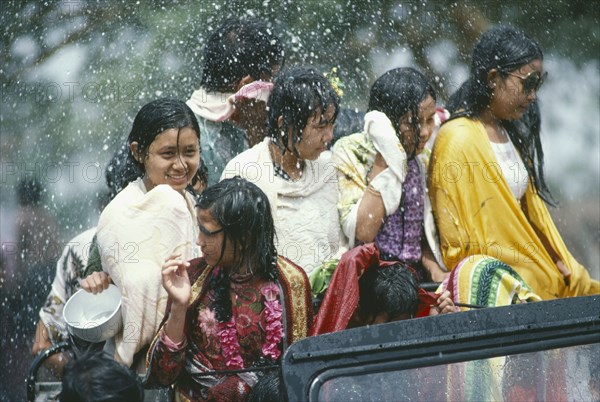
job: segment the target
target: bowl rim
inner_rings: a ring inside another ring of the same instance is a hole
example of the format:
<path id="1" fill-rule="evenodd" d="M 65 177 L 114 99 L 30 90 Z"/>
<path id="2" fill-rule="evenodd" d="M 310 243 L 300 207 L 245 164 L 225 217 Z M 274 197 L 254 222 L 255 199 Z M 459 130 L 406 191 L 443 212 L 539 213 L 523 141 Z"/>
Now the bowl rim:
<path id="1" fill-rule="evenodd" d="M 119 288 L 113 284 L 109 284 L 109 287 L 102 292 L 107 290 L 112 287 L 116 288 L 119 293 L 120 297 L 117 305 L 110 315 L 101 321 L 99 321 L 97 325 L 93 326 L 85 325 L 86 326 L 75 325 L 68 321 L 65 315 L 65 313 L 69 304 L 74 298 L 78 293 L 82 292 L 91 293 L 86 291 L 85 289 L 81 289 L 76 292 L 68 299 L 63 308 L 63 319 L 66 325 L 72 328 L 83 330 L 95 329 L 99 327 L 112 319 L 115 315 L 119 313 L 121 309 L 122 299 L 122 295 Z"/>

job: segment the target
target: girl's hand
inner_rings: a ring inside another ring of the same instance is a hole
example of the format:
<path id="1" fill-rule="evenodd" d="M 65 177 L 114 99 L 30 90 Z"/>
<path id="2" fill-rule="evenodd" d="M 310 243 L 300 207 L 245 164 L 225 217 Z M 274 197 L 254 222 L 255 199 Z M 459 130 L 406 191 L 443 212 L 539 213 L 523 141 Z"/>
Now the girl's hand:
<path id="1" fill-rule="evenodd" d="M 451 313 L 459 311 L 456 306 L 455 306 L 451 296 L 451 293 L 447 290 L 442 293 L 438 299 L 438 304 L 430 309 L 430 315 L 434 315 Z"/>
<path id="2" fill-rule="evenodd" d="M 101 271 L 97 272 L 94 272 L 87 277 L 81 280 L 80 284 L 82 288 L 88 292 L 95 294 L 99 293 L 108 288 L 108 287 L 112 282 L 110 276 L 106 272 Z"/>
<path id="3" fill-rule="evenodd" d="M 187 308 L 187 307 L 191 293 L 191 286 L 187 270 L 190 265 L 189 262 L 181 260 L 181 254 L 171 254 L 165 261 L 162 267 L 162 284 L 175 306 Z"/>
<path id="4" fill-rule="evenodd" d="M 388 168 L 388 166 L 382 155 L 378 152 L 377 152 L 373 165 L 367 179 L 368 184 L 369 183 L 380 173 L 384 170 Z"/>

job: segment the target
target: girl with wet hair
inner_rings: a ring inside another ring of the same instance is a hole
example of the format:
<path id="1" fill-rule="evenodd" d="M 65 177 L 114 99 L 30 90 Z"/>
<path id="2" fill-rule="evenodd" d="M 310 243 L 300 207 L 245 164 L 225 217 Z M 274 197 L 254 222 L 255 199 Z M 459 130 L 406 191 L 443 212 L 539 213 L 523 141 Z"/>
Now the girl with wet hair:
<path id="1" fill-rule="evenodd" d="M 536 95 L 547 74 L 543 67 L 543 54 L 538 44 L 518 29 L 507 26 L 499 26 L 484 33 L 474 48 L 469 78 L 451 98 L 448 107 L 453 116 L 440 129 L 429 167 L 429 191 L 440 236 L 443 261 L 447 267 L 452 268 L 465 258 L 477 254 L 490 254 L 512 267 L 536 293 L 544 299 L 592 294 L 600 292 L 600 283 L 591 279 L 586 269 L 574 259 L 567 249 L 551 218 L 544 201 L 551 202 L 552 198 L 544 180 L 543 169 L 543 154 L 540 139 L 540 114 Z"/>
<path id="2" fill-rule="evenodd" d="M 240 177 L 225 180 L 204 190 L 197 203 L 197 217 L 199 232 L 196 244 L 202 249 L 203 257 L 188 262 L 179 254 L 173 254 L 165 262 L 162 269 L 163 285 L 170 297 L 166 317 L 148 353 L 148 385 L 174 385 L 181 400 L 244 400 L 263 372 L 259 367 L 276 366 L 287 345 L 307 335 L 308 327 L 312 321 L 309 284 L 306 275 L 301 268 L 277 254 L 275 246 L 275 231 L 268 198 L 258 187 Z"/>
<path id="3" fill-rule="evenodd" d="M 171 99 L 158 99 L 143 106 L 136 116 L 128 140 L 129 151 L 122 175 L 112 176 L 118 181 L 117 186 L 125 186 L 105 208 L 98 223 L 96 236 L 102 271 L 94 273 L 82 281 L 82 288 L 95 293 L 105 290 L 111 279 L 123 294 L 121 310 L 124 330 L 115 336 L 115 359 L 129 366 L 138 365 L 138 360 L 133 361 L 137 353 L 150 343 L 157 330 L 166 308 L 167 294 L 161 285 L 160 274 L 163 261 L 176 250 L 187 258 L 198 256 L 198 250 L 192 245 L 196 236 L 194 199 L 191 193 L 187 190 L 198 170 L 200 161 L 200 135 L 197 121 L 193 113 L 185 103 Z"/>
<path id="4" fill-rule="evenodd" d="M 327 150 L 333 136 L 333 126 L 339 110 L 339 98 L 329 82 L 322 74 L 312 68 L 296 67 L 281 74 L 275 82 L 268 104 L 267 137 L 260 143 L 231 160 L 223 173 L 222 178 L 241 176 L 254 183 L 265 192 L 270 202 L 276 229 L 279 252 L 299 265 L 308 273 L 341 250 L 345 250 L 345 241 L 340 229 L 336 208 L 335 170 L 331 162 L 331 152 Z"/>
<path id="5" fill-rule="evenodd" d="M 398 261 L 415 269 L 420 280 L 442 281 L 446 273 L 438 263 L 441 259 L 435 256 L 439 249 L 428 197 L 425 190 L 425 179 L 426 165 L 429 151 L 424 148 L 436 125 L 436 94 L 424 75 L 412 68 L 398 68 L 388 71 L 375 81 L 371 89 L 369 101 L 369 110 L 365 117 L 364 131 L 339 139 L 333 147 L 333 160 L 338 171 L 338 208 L 342 227 L 352 246 L 364 243 L 375 242 L 380 251 L 382 260 Z"/>

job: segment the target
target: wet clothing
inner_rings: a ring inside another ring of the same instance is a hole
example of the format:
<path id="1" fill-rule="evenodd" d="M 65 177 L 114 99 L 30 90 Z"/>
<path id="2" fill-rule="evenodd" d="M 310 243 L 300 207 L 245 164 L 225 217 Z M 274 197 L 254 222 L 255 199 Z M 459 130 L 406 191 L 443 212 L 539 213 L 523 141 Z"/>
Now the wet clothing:
<path id="1" fill-rule="evenodd" d="M 386 212 L 386 217 L 375 239 L 383 258 L 399 260 L 413 264 L 420 261 L 422 256 L 421 239 L 424 234 L 436 259 L 442 267 L 435 225 L 428 196 L 426 191 L 425 174 L 430 151 L 426 148 L 416 157 L 409 160 L 397 139 L 395 131 L 386 116 L 380 112 L 369 112 L 365 117 L 365 131 L 340 138 L 333 147 L 333 161 L 337 169 L 338 185 L 338 211 L 343 230 L 351 245 L 356 245 L 355 236 L 358 208 L 368 185 L 367 180 L 379 149 L 388 167 L 374 178 L 370 184 L 383 178 L 387 180 L 381 192 Z M 382 137 L 393 143 L 376 146 L 374 141 L 381 141 Z M 369 125 L 369 120 L 378 123 Z"/>
<path id="2" fill-rule="evenodd" d="M 154 340 L 147 356 L 148 368 L 146 382 L 149 386 L 174 384 L 178 400 L 208 400 L 225 401 L 244 400 L 251 387 L 257 382 L 259 378 L 255 372 L 232 374 L 213 374 L 202 376 L 197 374 L 219 370 L 227 370 L 252 367 L 263 362 L 274 364 L 281 358 L 266 357 L 264 350 L 269 341 L 267 335 L 274 332 L 269 327 L 267 315 L 268 300 L 264 293 L 264 288 L 275 283 L 250 275 L 236 275 L 230 277 L 230 293 L 233 297 L 232 316 L 242 361 L 236 363 L 225 357 L 221 339 L 227 339 L 218 333 L 223 327 L 217 320 L 212 304 L 215 296 L 211 284 L 211 277 L 220 269 L 208 266 L 203 259 L 192 260 L 188 271 L 192 285 L 192 294 L 186 317 L 183 342 L 177 344 L 168 338 L 163 329 L 169 314 L 169 306 L 160 330 Z M 284 352 L 284 343 L 288 345 L 307 336 L 312 317 L 308 279 L 302 269 L 280 256 L 277 265 L 278 279 L 281 291 L 277 298 L 278 304 L 283 307 L 277 326 L 284 328 L 283 337 L 277 347 L 278 352 Z"/>
<path id="3" fill-rule="evenodd" d="M 368 243 L 356 247 L 346 252 L 341 258 L 339 263 L 332 276 L 319 311 L 316 316 L 310 332 L 311 336 L 340 331 L 346 329 L 359 305 L 360 292 L 359 285 L 359 279 L 368 269 L 396 269 L 389 267 L 397 262 L 381 260 L 379 251 L 375 243 Z M 427 316 L 430 312 L 430 306 L 436 304 L 438 295 L 431 293 L 419 288 L 418 298 L 419 298 L 416 317 Z"/>
<path id="4" fill-rule="evenodd" d="M 496 160 L 483 123 L 467 118 L 457 118 L 446 123 L 440 128 L 429 166 L 429 194 L 438 228 L 443 259 L 446 266 L 451 268 L 466 257 L 477 254 L 486 254 L 497 258 L 514 269 L 536 294 L 545 299 L 600 293 L 600 282 L 591 279 L 586 269 L 574 259 L 567 249 L 543 201 L 536 193 L 534 188 L 530 183 L 520 203 L 516 198 L 502 175 L 498 175 L 496 170 L 488 168 Z M 564 263 L 570 272 L 570 277 L 564 278 L 544 244 L 540 234 L 547 239 L 548 244 Z"/>
<path id="5" fill-rule="evenodd" d="M 421 241 L 423 233 L 424 203 L 425 192 L 421 183 L 421 177 L 418 162 L 414 158 L 408 161 L 408 171 L 402 187 L 403 196 L 398 209 L 386 218 L 375 238 L 375 242 L 380 250 L 384 260 L 400 260 L 414 267 L 421 263 L 422 254 Z"/>
<path id="6" fill-rule="evenodd" d="M 231 160 L 223 172 L 222 179 L 238 175 L 257 185 L 268 197 L 273 215 L 277 238 L 277 252 L 300 266 L 309 274 L 325 261 L 340 255 L 347 249 L 345 238 L 342 233 L 335 204 L 337 198 L 335 178 L 335 169 L 331 163 L 331 152 L 325 151 L 314 161 L 306 160 L 302 177 L 295 181 L 285 179 L 276 174 L 269 149 L 270 137 Z"/>
<path id="7" fill-rule="evenodd" d="M 131 367 L 135 354 L 151 342 L 163 317 L 167 300 L 167 294 L 162 285 L 161 267 L 168 256 L 176 252 L 182 254 L 182 258 L 190 259 L 199 255 L 199 249 L 194 245 L 197 235 L 194 198 L 187 191 L 184 196 L 167 185 L 159 185 L 147 192 L 142 179 L 138 179 L 127 186 L 111 201 L 101 214 L 97 229 L 97 238 L 103 270 L 109 274 L 112 280 L 122 293 L 121 309 L 123 325 L 123 331 L 115 336 L 115 359 Z"/>
<path id="8" fill-rule="evenodd" d="M 200 128 L 202 160 L 207 168 L 208 176 L 208 185 L 216 184 L 218 181 L 227 163 L 237 155 L 248 149 L 248 143 L 246 139 L 244 130 L 227 121 L 221 122 L 216 122 L 208 120 L 196 114 Z"/>

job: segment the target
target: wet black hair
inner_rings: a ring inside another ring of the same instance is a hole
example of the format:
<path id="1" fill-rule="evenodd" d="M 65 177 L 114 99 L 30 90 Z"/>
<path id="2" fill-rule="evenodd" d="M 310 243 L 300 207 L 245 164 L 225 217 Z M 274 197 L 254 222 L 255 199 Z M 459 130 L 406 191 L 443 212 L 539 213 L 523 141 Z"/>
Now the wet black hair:
<path id="1" fill-rule="evenodd" d="M 62 402 L 97 401 L 133 401 L 144 401 L 144 391 L 138 377 L 133 371 L 117 362 L 109 356 L 100 351 L 86 352 L 68 362 L 65 368 L 62 381 L 62 389 L 58 400 Z"/>
<path id="2" fill-rule="evenodd" d="M 415 156 L 420 137 L 419 112 L 419 106 L 429 95 L 436 101 L 436 94 L 433 87 L 422 73 L 413 68 L 406 67 L 389 70 L 377 79 L 371 88 L 369 100 L 368 111 L 378 111 L 383 113 L 390 119 L 398 137 L 403 145 L 405 146 L 404 142 L 400 133 L 400 119 L 408 113 L 412 118 L 410 123 L 414 137 L 414 149 L 405 151 L 411 158 Z"/>
<path id="3" fill-rule="evenodd" d="M 199 166 L 196 174 L 194 175 L 190 184 L 187 188 L 188 191 L 197 196 L 200 194 L 193 188 L 199 182 L 204 189 L 208 183 L 208 169 L 201 157 Z"/>
<path id="4" fill-rule="evenodd" d="M 105 169 L 105 178 L 111 199 L 130 183 L 140 176 L 140 171 L 138 167 L 132 163 L 128 165 L 127 161 L 130 152 L 128 144 L 125 140 L 114 154 L 108 163 Z"/>
<path id="5" fill-rule="evenodd" d="M 460 117 L 466 117 L 477 118 L 490 105 L 492 90 L 488 83 L 488 73 L 495 68 L 503 79 L 512 72 L 535 60 L 543 61 L 543 53 L 538 43 L 526 35 L 519 29 L 509 26 L 499 26 L 486 31 L 480 38 L 473 50 L 471 67 L 469 77 L 450 98 L 447 107 L 451 114 L 450 120 Z M 523 160 L 530 179 L 536 191 L 545 202 L 553 206 L 555 202 L 545 181 L 543 170 L 544 159 L 540 136 L 541 122 L 538 101 L 532 103 L 521 119 L 517 121 L 500 121 Z"/>
<path id="6" fill-rule="evenodd" d="M 231 92 L 242 78 L 249 75 L 255 80 L 261 79 L 261 74 L 273 75 L 273 66 L 282 67 L 285 59 L 283 48 L 278 37 L 273 32 L 265 22 L 251 18 L 231 18 L 224 21 L 208 38 L 204 51 L 204 61 L 202 77 L 200 85 L 208 91 Z"/>
<path id="7" fill-rule="evenodd" d="M 240 177 L 236 176 L 222 181 L 206 188 L 198 198 L 197 208 L 208 211 L 215 220 L 223 229 L 225 240 L 222 247 L 220 260 L 224 254 L 226 240 L 231 243 L 235 254 L 234 259 L 238 259 L 237 253 L 240 253 L 239 263 L 246 265 L 254 275 L 269 280 L 277 280 L 276 269 L 277 251 L 275 245 L 275 230 L 269 201 L 266 195 L 259 187 Z M 228 292 L 229 286 L 229 276 L 221 269 L 219 275 L 213 279 L 212 286 L 215 292 L 214 308 L 219 321 L 227 321 L 231 316 L 231 300 Z"/>
<path id="8" fill-rule="evenodd" d="M 366 271 L 359 280 L 360 298 L 361 313 L 364 315 L 376 315 L 383 312 L 387 313 L 389 317 L 395 317 L 401 314 L 407 314 L 412 317 L 416 314 L 419 301 L 418 297 L 419 287 L 419 282 L 413 271 L 399 263 L 388 267 L 374 267 Z"/>
<path id="9" fill-rule="evenodd" d="M 345 108 L 340 108 L 334 127 L 333 138 L 331 146 L 339 139 L 345 136 L 359 132 L 363 129 L 364 123 L 364 117 L 365 113 L 357 109 Z"/>
<path id="10" fill-rule="evenodd" d="M 113 178 L 117 187 L 124 187 L 136 178 L 142 176 L 145 171 L 143 163 L 137 161 L 128 147 L 134 142 L 138 142 L 138 153 L 142 156 L 146 156 L 150 146 L 157 136 L 166 130 L 171 129 L 176 129 L 180 130 L 188 127 L 193 129 L 198 137 L 198 141 L 200 141 L 200 131 L 197 119 L 192 111 L 184 102 L 174 99 L 162 98 L 153 101 L 143 106 L 137 114 L 134 120 L 132 128 L 127 140 L 127 157 L 126 162 L 122 169 L 117 169 L 116 174 Z"/>
<path id="11" fill-rule="evenodd" d="M 339 110 L 340 98 L 324 75 L 309 67 L 294 67 L 281 74 L 276 80 L 268 102 L 267 133 L 283 153 L 290 150 L 296 157 L 300 157 L 295 146 L 302 140 L 302 133 L 310 117 L 314 117 L 317 113 L 321 113 L 321 119 L 329 106 L 334 106 L 333 124 L 336 120 Z M 292 138 L 292 149 L 289 149 L 289 138 Z M 283 121 L 279 128 L 279 116 Z"/>

